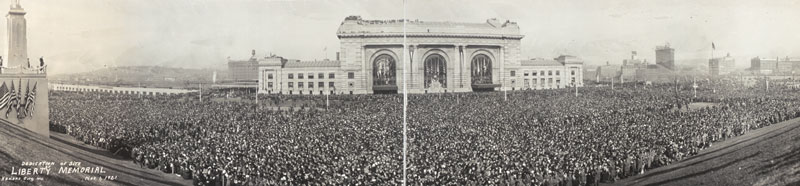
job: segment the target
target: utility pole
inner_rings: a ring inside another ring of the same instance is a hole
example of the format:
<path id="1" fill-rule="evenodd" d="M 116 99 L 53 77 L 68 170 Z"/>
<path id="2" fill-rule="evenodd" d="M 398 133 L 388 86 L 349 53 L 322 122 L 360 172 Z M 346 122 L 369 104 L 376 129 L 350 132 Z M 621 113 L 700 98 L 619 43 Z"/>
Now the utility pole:
<path id="1" fill-rule="evenodd" d="M 693 86 L 694 98 L 698 97 L 697 96 L 697 93 L 696 88 L 697 90 L 698 86 L 696 82 L 696 77 L 694 77 L 693 82 Z"/>
<path id="2" fill-rule="evenodd" d="M 506 78 L 504 77 L 503 76 L 503 80 L 502 84 L 501 89 L 503 89 L 504 95 L 504 101 L 507 101 L 507 87 L 505 87 L 505 85 L 506 81 L 505 83 Z M 502 76 L 502 71 L 501 74 Z"/>
<path id="3" fill-rule="evenodd" d="M 507 89 L 504 85 L 503 89 L 504 95 L 504 101 L 507 101 Z"/>
<path id="4" fill-rule="evenodd" d="M 202 84 L 199 84 L 199 97 L 201 103 L 203 101 L 202 96 Z"/>
<path id="5" fill-rule="evenodd" d="M 574 82 L 573 81 L 573 85 L 575 88 L 575 97 L 578 97 L 578 87 L 576 83 Z"/>
<path id="6" fill-rule="evenodd" d="M 408 21 L 407 16 L 407 4 L 406 0 L 404 0 L 403 3 L 403 64 L 403 186 L 406 186 L 407 182 L 407 170 L 406 172 L 407 166 L 407 106 L 408 102 L 407 87 L 407 64 L 406 60 L 408 60 L 408 50 L 406 30 L 407 26 L 406 25 Z"/>
<path id="7" fill-rule="evenodd" d="M 681 96 L 679 95 L 678 84 L 679 82 L 676 75 L 674 85 L 674 92 L 676 97 L 677 97 Z"/>

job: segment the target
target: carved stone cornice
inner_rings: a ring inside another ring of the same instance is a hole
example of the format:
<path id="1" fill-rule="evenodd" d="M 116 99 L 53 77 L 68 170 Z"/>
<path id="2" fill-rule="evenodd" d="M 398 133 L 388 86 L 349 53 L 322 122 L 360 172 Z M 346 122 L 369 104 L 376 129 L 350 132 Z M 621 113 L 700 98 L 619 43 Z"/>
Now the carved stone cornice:
<path id="1" fill-rule="evenodd" d="M 453 38 L 473 38 L 496 39 L 522 39 L 525 35 L 516 35 L 494 34 L 485 34 L 453 33 L 407 33 L 407 37 L 430 37 Z M 403 37 L 403 33 L 337 33 L 338 38 L 363 38 L 386 37 Z"/>

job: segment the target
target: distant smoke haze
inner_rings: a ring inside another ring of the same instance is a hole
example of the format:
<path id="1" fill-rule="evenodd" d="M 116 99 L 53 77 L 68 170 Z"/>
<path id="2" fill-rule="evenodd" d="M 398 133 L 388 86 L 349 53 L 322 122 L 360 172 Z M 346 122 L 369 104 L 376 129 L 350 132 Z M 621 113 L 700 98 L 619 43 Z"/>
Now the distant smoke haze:
<path id="1" fill-rule="evenodd" d="M 111 66 L 152 65 L 195 68 L 224 68 L 226 58 L 239 59 L 249 58 L 252 48 L 261 56 L 271 53 L 294 59 L 310 60 L 326 58 L 323 49 L 327 47 L 327 58 L 334 59 L 340 44 L 335 33 L 342 20 L 349 15 L 359 15 L 366 19 L 402 19 L 402 1 L 352 1 L 346 0 L 312 1 L 202 0 L 112 0 L 107 1 L 85 0 L 22 0 L 22 6 L 27 10 L 29 55 L 32 59 L 44 56 L 53 74 L 80 72 Z M 800 15 L 800 1 L 792 0 L 760 1 L 726 0 L 696 1 L 687 0 L 667 1 L 647 1 L 623 0 L 601 1 L 437 1 L 408 0 L 408 18 L 430 21 L 481 22 L 493 17 L 518 22 L 523 33 L 521 58 L 540 57 L 551 58 L 561 54 L 576 55 L 586 60 L 588 64 L 619 64 L 630 55 L 630 51 L 638 51 L 639 57 L 654 63 L 654 47 L 669 42 L 676 51 L 676 60 L 706 63 L 711 56 L 711 41 L 717 45 L 715 56 L 722 56 L 729 52 L 736 60 L 739 68 L 747 68 L 751 57 L 800 57 L 800 35 L 795 21 Z M 1 24 L 4 39 L 1 45 L 4 57 L 7 51 L 6 24 Z M 13 0 L 1 0 L 0 5 L 5 12 Z"/>

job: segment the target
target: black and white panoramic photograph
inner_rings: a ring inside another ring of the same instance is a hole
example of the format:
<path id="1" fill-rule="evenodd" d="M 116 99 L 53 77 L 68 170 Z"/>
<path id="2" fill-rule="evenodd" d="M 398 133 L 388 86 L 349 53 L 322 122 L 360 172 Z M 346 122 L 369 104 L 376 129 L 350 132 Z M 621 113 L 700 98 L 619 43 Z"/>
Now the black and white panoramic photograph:
<path id="1" fill-rule="evenodd" d="M 673 0 L 651 1 L 621 0 L 195 0 L 0 0 L 0 12 L 6 12 L 4 24 L 0 24 L 0 186 L 315 186 L 319 185 L 352 186 L 450 186 L 800 186 L 800 24 L 800 0 Z"/>

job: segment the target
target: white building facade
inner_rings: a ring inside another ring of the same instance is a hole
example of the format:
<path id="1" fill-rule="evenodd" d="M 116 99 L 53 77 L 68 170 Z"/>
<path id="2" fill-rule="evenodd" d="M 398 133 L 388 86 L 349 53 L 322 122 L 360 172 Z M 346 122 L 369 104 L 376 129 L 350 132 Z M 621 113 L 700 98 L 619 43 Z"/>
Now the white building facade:
<path id="1" fill-rule="evenodd" d="M 407 71 L 409 75 L 407 84 L 410 93 L 435 93 L 562 88 L 569 86 L 582 86 L 583 61 L 573 56 L 563 56 L 550 60 L 521 60 L 520 40 L 525 36 L 520 35 L 518 24 L 510 21 L 501 22 L 496 19 L 490 19 L 482 23 L 470 23 L 406 21 L 408 55 L 410 59 Z M 342 45 L 336 61 L 318 61 L 304 62 L 285 60 L 266 61 L 258 67 L 259 78 L 258 89 L 259 93 L 276 94 L 352 94 L 397 93 L 401 92 L 403 67 L 403 55 L 403 20 L 365 20 L 358 16 L 349 16 L 343 22 L 336 33 Z M 557 75 L 540 76 L 541 71 L 553 73 Z"/>

